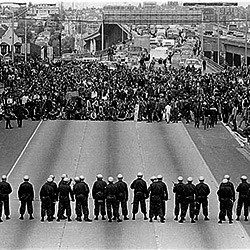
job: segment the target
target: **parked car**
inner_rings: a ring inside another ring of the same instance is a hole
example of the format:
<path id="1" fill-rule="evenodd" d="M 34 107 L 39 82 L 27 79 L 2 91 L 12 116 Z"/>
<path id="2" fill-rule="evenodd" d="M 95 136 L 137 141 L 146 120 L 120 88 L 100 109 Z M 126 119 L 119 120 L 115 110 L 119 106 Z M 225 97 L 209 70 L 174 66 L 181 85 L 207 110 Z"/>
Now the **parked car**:
<path id="1" fill-rule="evenodd" d="M 186 58 L 185 64 L 185 68 L 188 66 L 192 67 L 193 65 L 195 68 L 196 69 L 202 69 L 202 65 L 201 61 L 195 58 L 188 58 L 187 60 Z"/>

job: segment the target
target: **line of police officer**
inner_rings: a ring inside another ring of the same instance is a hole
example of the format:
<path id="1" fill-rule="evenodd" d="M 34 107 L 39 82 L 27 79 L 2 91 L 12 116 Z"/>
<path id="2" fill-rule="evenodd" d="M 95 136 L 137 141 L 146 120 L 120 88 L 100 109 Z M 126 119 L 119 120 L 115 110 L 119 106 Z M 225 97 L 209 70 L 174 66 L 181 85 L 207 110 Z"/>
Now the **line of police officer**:
<path id="1" fill-rule="evenodd" d="M 54 180 L 56 176 L 50 175 L 46 182 L 42 186 L 39 193 L 41 204 L 41 221 L 44 222 L 46 215 L 49 222 L 55 220 L 55 205 L 58 200 L 57 222 L 63 219 L 71 220 L 71 206 L 70 201 L 76 201 L 75 211 L 77 221 L 82 221 L 82 214 L 85 222 L 93 221 L 89 218 L 88 198 L 90 191 L 88 184 L 85 181 L 83 176 L 75 177 L 72 189 L 71 185 L 72 179 L 68 178 L 66 174 L 62 174 L 61 180 L 57 185 Z M 106 209 L 107 213 L 108 221 L 116 220 L 118 222 L 122 222 L 119 213 L 120 206 L 124 220 L 129 220 L 127 204 L 128 200 L 128 187 L 127 183 L 123 181 L 123 176 L 119 174 L 115 183 L 113 177 L 108 177 L 108 183 L 104 181 L 102 175 L 98 174 L 92 188 L 92 196 L 94 200 L 94 220 L 98 220 L 99 213 L 101 214 L 102 220 L 106 220 Z M 178 183 L 174 183 L 173 190 L 175 197 L 174 220 L 184 223 L 188 208 L 190 215 L 191 223 L 195 223 L 199 216 L 201 205 L 203 210 L 204 220 L 208 221 L 208 197 L 210 193 L 210 188 L 204 181 L 204 177 L 200 175 L 198 184 L 194 185 L 191 177 L 187 177 L 187 183 L 183 183 L 183 176 L 178 176 Z M 142 173 L 138 173 L 136 179 L 131 183 L 130 187 L 134 192 L 132 212 L 132 220 L 134 220 L 140 206 L 141 211 L 144 215 L 144 220 L 148 220 L 145 200 L 149 198 L 149 221 L 151 222 L 159 216 L 162 223 L 165 222 L 166 205 L 165 203 L 168 199 L 168 191 L 167 186 L 163 181 L 163 177 L 160 175 L 151 177 L 152 182 L 148 188 Z M 233 204 L 235 201 L 235 189 L 233 184 L 230 180 L 229 175 L 225 175 L 223 180 L 219 187 L 217 193 L 220 204 L 219 219 L 218 223 L 225 221 L 227 216 L 230 224 L 233 223 L 232 214 Z M 26 208 L 27 207 L 30 220 L 34 219 L 33 214 L 33 210 L 34 190 L 33 186 L 29 181 L 29 176 L 25 175 L 18 189 L 18 197 L 20 201 L 20 220 L 23 220 Z M 237 219 L 239 222 L 242 208 L 244 207 L 244 213 L 245 221 L 248 221 L 248 217 L 250 200 L 250 183 L 247 182 L 247 177 L 243 175 L 241 178 L 241 183 L 237 186 L 236 190 L 239 194 L 236 211 Z M 9 196 L 12 191 L 11 185 L 7 181 L 7 176 L 3 175 L 0 184 L 0 222 L 3 222 L 2 217 L 3 206 L 6 220 L 10 219 Z M 63 214 L 66 210 L 66 216 Z"/>

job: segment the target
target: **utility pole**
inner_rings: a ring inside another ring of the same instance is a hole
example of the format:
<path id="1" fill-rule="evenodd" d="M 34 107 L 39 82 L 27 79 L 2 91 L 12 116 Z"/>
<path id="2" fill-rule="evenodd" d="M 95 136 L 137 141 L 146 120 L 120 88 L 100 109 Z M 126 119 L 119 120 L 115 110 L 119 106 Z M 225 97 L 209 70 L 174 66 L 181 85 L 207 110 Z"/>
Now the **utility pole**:
<path id="1" fill-rule="evenodd" d="M 13 10 L 12 17 L 12 40 L 11 47 L 12 59 L 13 64 L 14 62 L 14 12 Z"/>
<path id="2" fill-rule="evenodd" d="M 204 56 L 204 50 L 203 52 L 204 44 L 204 34 L 202 33 L 204 33 L 203 29 L 203 25 L 204 19 L 203 10 L 200 11 L 202 11 L 201 16 L 202 14 L 201 19 L 201 55 Z"/>
<path id="3" fill-rule="evenodd" d="M 217 31 L 218 35 L 217 39 L 218 37 L 217 42 L 217 48 L 218 52 L 217 59 L 217 63 L 220 64 L 220 38 L 219 29 L 220 25 L 219 27 L 220 15 L 220 8 L 218 8 L 218 13 L 217 20 L 218 18 L 217 23 Z"/>
<path id="4" fill-rule="evenodd" d="M 246 16 L 245 31 L 245 63 L 246 67 L 248 66 L 247 63 L 248 47 L 248 41 L 247 43 L 248 37 L 247 38 L 248 32 L 248 14 L 246 9 Z"/>
<path id="5" fill-rule="evenodd" d="M 25 15 L 25 44 L 24 48 L 25 56 L 25 63 L 27 63 L 27 20 Z"/>

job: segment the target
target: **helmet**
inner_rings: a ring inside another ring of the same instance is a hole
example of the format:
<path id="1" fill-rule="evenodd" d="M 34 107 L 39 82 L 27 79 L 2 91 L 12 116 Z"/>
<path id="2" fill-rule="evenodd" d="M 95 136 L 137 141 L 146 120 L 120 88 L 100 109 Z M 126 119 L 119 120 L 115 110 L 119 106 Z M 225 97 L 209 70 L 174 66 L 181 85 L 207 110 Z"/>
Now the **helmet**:
<path id="1" fill-rule="evenodd" d="M 113 177 L 109 176 L 111 177 L 108 177 L 108 182 L 113 182 Z"/>
<path id="2" fill-rule="evenodd" d="M 54 175 L 50 175 L 49 178 L 52 178 L 53 181 L 55 178 L 55 176 Z"/>
<path id="3" fill-rule="evenodd" d="M 80 180 L 84 180 L 85 179 L 83 175 L 79 176 Z"/>
<path id="4" fill-rule="evenodd" d="M 157 178 L 158 179 L 163 179 L 162 175 L 158 175 Z"/>
<path id="5" fill-rule="evenodd" d="M 6 175 L 2 175 L 2 180 L 6 180 L 7 178 L 7 176 Z"/>
<path id="6" fill-rule="evenodd" d="M 228 183 L 228 178 L 227 180 L 226 178 L 222 180 L 222 183 Z"/>
<path id="7" fill-rule="evenodd" d="M 230 177 L 228 174 L 224 176 L 224 179 L 228 179 L 229 181 Z"/>
<path id="8" fill-rule="evenodd" d="M 80 180 L 80 178 L 79 177 L 75 177 L 74 180 L 75 182 L 79 182 Z"/>
<path id="9" fill-rule="evenodd" d="M 95 177 L 99 179 L 103 179 L 103 176 L 100 174 L 99 174 Z"/>
<path id="10" fill-rule="evenodd" d="M 140 171 L 137 175 L 137 177 L 143 177 L 143 175 Z"/>
<path id="11" fill-rule="evenodd" d="M 241 175 L 241 180 L 247 180 L 247 176 L 243 175 L 242 177 Z"/>
<path id="12" fill-rule="evenodd" d="M 153 176 L 149 179 L 152 181 L 156 180 L 158 178 L 155 176 Z"/>
<path id="13" fill-rule="evenodd" d="M 69 182 L 70 179 L 67 177 L 66 177 L 62 180 L 65 182 Z"/>
<path id="14" fill-rule="evenodd" d="M 199 181 L 204 181 L 204 177 L 202 176 L 200 176 L 199 179 Z"/>
<path id="15" fill-rule="evenodd" d="M 181 176 L 179 176 L 178 179 L 178 181 L 183 181 L 183 177 Z"/>
<path id="16" fill-rule="evenodd" d="M 27 175 L 26 175 L 22 178 L 25 180 L 29 180 L 29 176 Z"/>
<path id="17" fill-rule="evenodd" d="M 122 179 L 123 178 L 122 174 L 118 174 L 117 177 L 118 179 Z"/>
<path id="18" fill-rule="evenodd" d="M 50 176 L 47 180 L 47 182 L 52 182 L 53 180 Z"/>
<path id="19" fill-rule="evenodd" d="M 193 181 L 192 177 L 188 177 L 187 180 L 188 182 L 192 182 Z"/>
<path id="20" fill-rule="evenodd" d="M 63 179 L 68 176 L 66 174 L 62 174 L 61 178 Z"/>

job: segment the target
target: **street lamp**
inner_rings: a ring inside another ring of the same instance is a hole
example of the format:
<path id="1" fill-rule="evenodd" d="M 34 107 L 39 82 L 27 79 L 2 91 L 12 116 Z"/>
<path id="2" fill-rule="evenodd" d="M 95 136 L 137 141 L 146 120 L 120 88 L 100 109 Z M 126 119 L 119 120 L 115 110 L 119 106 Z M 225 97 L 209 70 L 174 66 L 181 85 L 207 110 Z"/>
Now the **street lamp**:
<path id="1" fill-rule="evenodd" d="M 248 34 L 248 12 L 246 9 L 246 17 L 245 32 L 245 61 L 246 69 L 248 65 L 247 64 L 248 49 L 248 40 L 247 42 L 248 38 L 247 36 Z"/>

